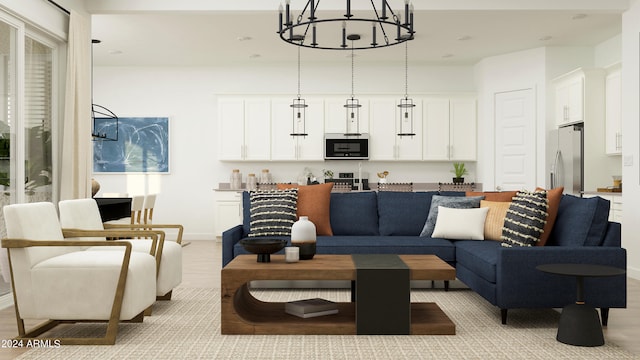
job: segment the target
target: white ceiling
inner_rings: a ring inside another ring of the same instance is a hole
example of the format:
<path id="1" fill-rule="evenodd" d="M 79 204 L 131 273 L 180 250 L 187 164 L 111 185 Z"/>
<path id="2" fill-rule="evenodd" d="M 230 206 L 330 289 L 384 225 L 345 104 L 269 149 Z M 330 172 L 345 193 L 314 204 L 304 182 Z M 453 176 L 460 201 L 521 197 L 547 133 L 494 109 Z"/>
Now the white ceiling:
<path id="1" fill-rule="evenodd" d="M 141 12 L 117 14 L 93 14 L 92 19 L 93 38 L 103 42 L 93 46 L 94 65 L 103 66 L 209 66 L 244 63 L 253 64 L 296 61 L 298 47 L 287 44 L 276 33 L 278 24 L 277 9 L 271 11 Z M 593 46 L 621 33 L 621 10 L 550 10 L 415 10 L 415 39 L 409 43 L 409 58 L 411 63 L 450 65 L 473 64 L 486 57 L 542 46 Z M 404 45 L 357 51 L 358 62 L 374 61 L 379 63 L 404 61 Z M 302 62 L 344 62 L 350 51 L 335 51 L 303 48 L 301 54 Z M 361 34 L 365 42 L 370 34 Z"/>

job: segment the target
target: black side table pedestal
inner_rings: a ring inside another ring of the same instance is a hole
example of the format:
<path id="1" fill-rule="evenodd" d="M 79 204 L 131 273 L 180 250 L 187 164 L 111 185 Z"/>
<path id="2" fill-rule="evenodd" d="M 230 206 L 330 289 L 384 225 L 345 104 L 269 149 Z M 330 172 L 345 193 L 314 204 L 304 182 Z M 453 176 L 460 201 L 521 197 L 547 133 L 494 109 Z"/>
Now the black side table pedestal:
<path id="1" fill-rule="evenodd" d="M 548 264 L 536 266 L 538 270 L 549 273 L 558 275 L 575 276 L 577 283 L 576 303 L 568 305 L 563 308 L 559 322 L 556 339 L 560 342 L 571 345 L 592 347 L 597 346 L 601 346 L 605 343 L 600 320 L 597 310 L 593 307 L 585 304 L 584 297 L 584 277 L 601 277 L 622 275 L 625 274 L 625 270 L 608 266 L 584 264 Z"/>

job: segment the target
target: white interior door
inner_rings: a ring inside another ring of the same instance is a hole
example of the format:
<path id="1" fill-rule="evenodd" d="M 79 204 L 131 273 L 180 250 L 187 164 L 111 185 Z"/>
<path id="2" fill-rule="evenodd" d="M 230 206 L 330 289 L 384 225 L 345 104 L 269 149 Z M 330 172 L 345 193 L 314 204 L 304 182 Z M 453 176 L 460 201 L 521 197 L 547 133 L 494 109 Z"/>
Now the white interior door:
<path id="1" fill-rule="evenodd" d="M 499 93 L 495 93 L 495 179 L 496 189 L 507 190 L 535 189 L 535 157 L 536 151 L 534 89 L 519 90 Z"/>

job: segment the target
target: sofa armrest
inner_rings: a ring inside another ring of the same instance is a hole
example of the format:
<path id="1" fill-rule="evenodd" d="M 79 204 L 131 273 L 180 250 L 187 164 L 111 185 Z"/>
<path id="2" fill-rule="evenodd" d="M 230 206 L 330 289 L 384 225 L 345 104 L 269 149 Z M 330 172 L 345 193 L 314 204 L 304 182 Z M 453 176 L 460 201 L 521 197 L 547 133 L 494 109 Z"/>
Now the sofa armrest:
<path id="1" fill-rule="evenodd" d="M 222 233 L 222 265 L 223 269 L 234 257 L 233 249 L 235 244 L 239 242 L 244 236 L 243 225 L 236 225 Z"/>
<path id="2" fill-rule="evenodd" d="M 496 292 L 497 306 L 504 309 L 513 308 L 533 308 L 562 307 L 575 301 L 576 291 L 576 278 L 545 273 L 536 269 L 536 265 L 555 263 L 573 263 L 606 265 L 626 269 L 627 254 L 625 248 L 615 247 L 573 247 L 547 246 L 545 247 L 506 248 L 499 249 L 496 273 Z M 626 307 L 626 275 L 602 278 L 585 278 L 585 296 L 586 302 L 595 307 Z"/>

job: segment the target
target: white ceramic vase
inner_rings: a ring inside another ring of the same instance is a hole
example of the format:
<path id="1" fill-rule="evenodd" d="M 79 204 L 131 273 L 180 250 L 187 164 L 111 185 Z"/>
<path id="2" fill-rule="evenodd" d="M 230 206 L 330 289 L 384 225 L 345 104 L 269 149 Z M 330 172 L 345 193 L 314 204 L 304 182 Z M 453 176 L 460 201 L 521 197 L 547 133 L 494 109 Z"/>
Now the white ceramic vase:
<path id="1" fill-rule="evenodd" d="M 300 248 L 300 255 L 299 253 L 300 260 L 307 260 L 312 259 L 316 252 L 316 228 L 313 222 L 309 221 L 308 216 L 300 216 L 298 221 L 293 224 L 291 230 L 291 244 Z"/>

